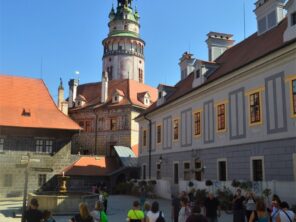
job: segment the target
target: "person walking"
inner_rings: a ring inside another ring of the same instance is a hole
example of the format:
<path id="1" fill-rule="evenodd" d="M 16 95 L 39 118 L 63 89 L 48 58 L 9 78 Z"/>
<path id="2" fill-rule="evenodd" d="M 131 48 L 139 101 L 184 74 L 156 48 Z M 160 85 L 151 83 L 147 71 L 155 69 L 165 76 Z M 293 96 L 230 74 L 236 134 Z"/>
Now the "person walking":
<path id="1" fill-rule="evenodd" d="M 180 202 L 181 204 L 181 208 L 179 212 L 178 221 L 179 222 L 186 222 L 187 218 L 191 215 L 191 210 L 189 206 L 188 205 L 188 198 L 186 197 L 182 197 Z"/>
<path id="2" fill-rule="evenodd" d="M 195 205 L 192 210 L 192 214 L 187 218 L 186 222 L 208 222 L 207 218 L 201 214 L 201 208 L 197 205 Z"/>
<path id="3" fill-rule="evenodd" d="M 107 213 L 108 201 L 108 199 L 109 195 L 107 191 L 107 187 L 104 187 L 102 194 L 103 196 L 103 201 L 104 209 L 105 213 Z"/>
<path id="4" fill-rule="evenodd" d="M 90 214 L 86 204 L 84 203 L 80 203 L 79 206 L 79 214 L 77 214 L 68 221 L 70 222 L 94 222 L 93 218 Z"/>
<path id="5" fill-rule="evenodd" d="M 108 222 L 108 219 L 106 213 L 104 211 L 104 207 L 102 202 L 98 201 L 97 201 L 95 205 L 95 208 L 91 213 L 92 218 L 93 216 L 94 222 Z"/>
<path id="6" fill-rule="evenodd" d="M 289 210 L 289 206 L 287 202 L 282 202 L 280 205 L 280 210 L 278 215 L 276 219 L 276 222 L 291 222 L 296 221 L 296 219 L 295 215 L 293 211 Z"/>
<path id="7" fill-rule="evenodd" d="M 38 211 L 39 204 L 37 199 L 33 198 L 32 198 L 30 202 L 29 208 L 28 208 L 25 212 L 24 218 L 26 222 L 41 222 L 43 219 L 43 214 L 39 209 Z"/>
<path id="8" fill-rule="evenodd" d="M 271 211 L 270 216 L 271 218 L 271 222 L 276 222 L 276 219 L 278 215 L 279 214 L 281 201 L 278 195 L 274 194 L 273 194 L 272 198 Z"/>
<path id="9" fill-rule="evenodd" d="M 221 216 L 220 204 L 218 199 L 214 197 L 213 193 L 210 192 L 208 195 L 208 196 L 205 201 L 205 212 L 208 222 L 217 222 L 219 217 Z"/>
<path id="10" fill-rule="evenodd" d="M 246 208 L 246 212 L 247 222 L 249 222 L 250 217 L 252 213 L 252 212 L 256 210 L 256 205 L 255 196 L 253 192 L 248 192 L 246 196 L 245 204 Z"/>
<path id="11" fill-rule="evenodd" d="M 140 205 L 139 201 L 134 201 L 133 204 L 133 208 L 128 211 L 127 220 L 130 222 L 144 222 L 144 213 L 141 209 L 140 211 Z"/>
<path id="12" fill-rule="evenodd" d="M 266 209 L 267 209 L 263 199 L 259 198 L 261 199 L 257 199 L 256 204 L 256 209 L 252 212 L 248 221 L 246 222 L 269 222 L 270 218 Z"/>
<path id="13" fill-rule="evenodd" d="M 149 222 L 149 217 L 148 219 L 147 213 L 151 210 L 151 206 L 149 202 L 147 200 L 144 204 L 143 211 L 144 209 L 144 222 Z"/>
<path id="14" fill-rule="evenodd" d="M 140 194 L 140 203 L 141 209 L 145 210 L 144 209 L 144 204 L 146 200 L 146 191 L 144 187 L 145 186 L 141 187 Z"/>
<path id="15" fill-rule="evenodd" d="M 160 212 L 159 210 L 159 203 L 156 201 L 154 201 L 151 206 L 151 210 L 147 213 L 147 217 L 149 218 L 149 222 L 155 222 L 162 220 L 159 218 L 163 218 L 164 220 L 164 215 L 161 210 Z M 164 221 L 163 219 L 162 221 Z"/>
<path id="16" fill-rule="evenodd" d="M 245 222 L 244 208 L 244 204 L 243 204 L 245 200 L 245 197 L 241 195 L 241 190 L 239 189 L 238 188 L 232 202 L 233 204 L 233 222 Z"/>
<path id="17" fill-rule="evenodd" d="M 47 210 L 45 210 L 43 211 L 43 215 L 44 221 L 42 222 L 56 222 L 56 221 L 52 216 L 51 212 Z"/>
<path id="18" fill-rule="evenodd" d="M 171 218 L 173 222 L 178 222 L 179 210 L 180 212 L 181 207 L 180 203 L 180 199 L 177 194 L 173 194 L 172 196 L 171 209 Z"/>

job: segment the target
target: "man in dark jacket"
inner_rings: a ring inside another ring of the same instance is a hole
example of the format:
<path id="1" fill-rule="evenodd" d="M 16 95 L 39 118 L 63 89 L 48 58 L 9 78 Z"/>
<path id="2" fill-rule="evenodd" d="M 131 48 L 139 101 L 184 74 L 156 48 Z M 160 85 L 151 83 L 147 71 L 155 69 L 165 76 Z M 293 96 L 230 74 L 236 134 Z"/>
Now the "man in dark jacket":
<path id="1" fill-rule="evenodd" d="M 29 208 L 26 210 L 25 215 L 24 217 L 26 222 L 41 222 L 43 219 L 43 213 L 39 210 L 38 209 L 39 203 L 38 205 L 38 200 L 34 198 L 32 198 L 30 202 Z"/>

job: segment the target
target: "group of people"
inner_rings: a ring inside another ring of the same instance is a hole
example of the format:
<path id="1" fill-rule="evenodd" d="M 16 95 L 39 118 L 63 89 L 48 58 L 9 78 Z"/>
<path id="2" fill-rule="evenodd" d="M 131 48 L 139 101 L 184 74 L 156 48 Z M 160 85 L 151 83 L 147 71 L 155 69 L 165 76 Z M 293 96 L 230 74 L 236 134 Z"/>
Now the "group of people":
<path id="1" fill-rule="evenodd" d="M 100 201 L 96 201 L 95 208 L 91 213 L 88 209 L 87 205 L 84 203 L 80 203 L 79 206 L 79 213 L 70 218 L 68 222 L 108 222 L 108 220 L 107 216 L 105 212 L 104 203 Z M 29 206 L 24 215 L 24 218 L 25 222 L 56 222 L 56 221 L 52 216 L 50 211 L 46 210 L 43 212 L 38 209 L 39 205 L 37 199 L 33 198 L 30 202 Z"/>
<path id="2" fill-rule="evenodd" d="M 272 197 L 272 203 L 268 207 L 263 198 L 259 197 L 255 197 L 254 193 L 249 192 L 244 196 L 239 188 L 236 192 L 232 201 L 233 217 L 233 222 L 292 222 L 296 221 L 295 215 L 293 211 L 289 210 L 289 204 L 286 202 L 282 202 L 278 196 L 274 194 Z M 196 199 L 192 193 L 187 194 L 184 190 L 179 196 L 173 196 L 172 201 L 172 222 L 218 222 L 218 219 L 221 215 L 221 209 L 219 199 L 215 197 L 213 193 L 209 193 L 204 201 L 200 201 L 203 203 L 202 206 Z M 203 215 L 201 212 L 201 206 L 205 209 Z"/>

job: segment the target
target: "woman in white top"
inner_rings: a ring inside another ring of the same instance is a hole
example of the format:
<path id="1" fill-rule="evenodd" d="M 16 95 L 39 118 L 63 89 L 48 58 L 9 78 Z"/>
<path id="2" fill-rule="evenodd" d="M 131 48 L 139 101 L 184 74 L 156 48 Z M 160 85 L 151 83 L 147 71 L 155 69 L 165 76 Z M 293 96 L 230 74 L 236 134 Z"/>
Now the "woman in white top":
<path id="1" fill-rule="evenodd" d="M 282 202 L 280 205 L 281 210 L 280 210 L 278 215 L 276 219 L 276 222 L 294 222 L 296 220 L 294 212 L 293 213 L 290 209 L 289 211 L 289 206 L 287 202 Z"/>
<path id="2" fill-rule="evenodd" d="M 156 201 L 154 201 L 151 206 L 151 210 L 149 212 L 148 210 L 147 217 L 149 218 L 149 222 L 154 222 L 156 221 L 158 217 L 162 216 L 164 219 L 164 215 L 161 210 L 160 212 L 159 209 L 159 203 Z"/>

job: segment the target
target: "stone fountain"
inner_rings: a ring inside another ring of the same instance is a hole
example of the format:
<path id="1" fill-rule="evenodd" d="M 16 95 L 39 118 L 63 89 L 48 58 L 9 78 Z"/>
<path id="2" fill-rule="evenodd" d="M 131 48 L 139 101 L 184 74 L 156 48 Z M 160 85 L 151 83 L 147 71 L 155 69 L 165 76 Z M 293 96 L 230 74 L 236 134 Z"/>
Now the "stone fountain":
<path id="1" fill-rule="evenodd" d="M 68 191 L 68 183 L 70 179 L 70 176 L 65 176 L 64 171 L 63 174 L 57 176 L 58 182 L 58 191 L 47 191 L 49 192 L 44 191 L 33 193 L 28 194 L 28 203 L 33 198 L 37 199 L 39 203 L 39 210 L 48 210 L 55 214 L 72 214 L 78 212 L 79 203 L 84 202 L 88 204 L 91 209 L 95 205 L 95 201 L 99 199 L 99 195 L 89 192 L 74 192 Z"/>

